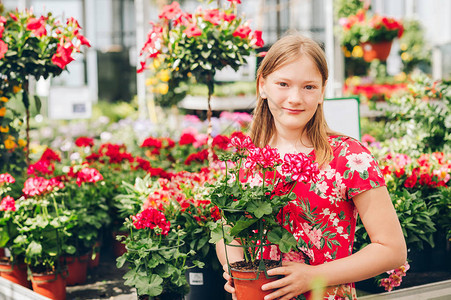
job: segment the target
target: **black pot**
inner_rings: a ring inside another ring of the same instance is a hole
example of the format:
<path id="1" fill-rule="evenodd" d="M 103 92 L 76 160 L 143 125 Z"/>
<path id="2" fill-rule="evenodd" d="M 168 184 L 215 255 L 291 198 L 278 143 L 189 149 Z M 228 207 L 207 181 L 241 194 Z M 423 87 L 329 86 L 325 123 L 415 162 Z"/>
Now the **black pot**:
<path id="1" fill-rule="evenodd" d="M 206 266 L 201 269 L 196 267 L 186 271 L 186 275 L 187 281 L 190 286 L 190 292 L 185 296 L 185 300 L 211 300 L 213 296 L 217 300 L 222 300 L 226 299 L 226 293 L 224 289 L 224 285 L 225 281 L 222 276 L 223 270 L 215 270 L 210 267 Z"/>

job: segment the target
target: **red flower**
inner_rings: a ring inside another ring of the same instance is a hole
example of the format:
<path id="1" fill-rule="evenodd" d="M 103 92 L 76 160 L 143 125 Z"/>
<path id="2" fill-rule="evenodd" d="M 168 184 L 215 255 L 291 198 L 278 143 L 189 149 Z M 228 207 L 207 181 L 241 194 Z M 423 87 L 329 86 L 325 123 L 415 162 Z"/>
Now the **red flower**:
<path id="1" fill-rule="evenodd" d="M 0 203 L 0 211 L 16 211 L 15 202 L 15 200 L 10 196 L 5 196 Z"/>
<path id="2" fill-rule="evenodd" d="M 218 136 L 215 136 L 212 143 L 212 147 L 218 146 L 217 147 L 224 150 L 228 149 L 228 147 L 230 140 L 227 136 L 220 135 L 216 135 Z"/>
<path id="3" fill-rule="evenodd" d="M 79 147 L 93 147 L 94 145 L 94 140 L 93 138 L 85 137 L 80 137 L 75 140 L 75 145 Z"/>
<path id="4" fill-rule="evenodd" d="M 291 174 L 291 179 L 298 182 L 308 182 L 312 180 L 316 181 L 318 173 L 319 173 L 318 164 L 314 162 L 303 153 L 297 154 L 285 154 L 284 158 L 284 162 L 282 166 L 282 170 L 284 173 Z"/>
<path id="5" fill-rule="evenodd" d="M 239 25 L 233 34 L 233 36 L 242 38 L 243 39 L 244 39 L 248 37 L 251 31 L 250 27 L 243 25 L 240 26 Z"/>
<path id="6" fill-rule="evenodd" d="M 39 19 L 33 18 L 29 18 L 27 22 L 27 30 L 28 30 L 32 31 L 35 36 L 40 37 L 47 34 L 46 27 L 45 29 L 46 24 L 46 20 L 45 17 L 41 16 Z"/>
<path id="7" fill-rule="evenodd" d="M 255 148 L 250 138 L 251 137 L 246 136 L 241 132 L 233 132 L 231 136 L 229 147 L 236 147 L 237 149 L 237 151 L 245 150 L 246 149 Z"/>
<path id="8" fill-rule="evenodd" d="M 94 183 L 103 180 L 103 177 L 97 169 L 93 168 L 84 168 L 77 172 L 77 177 L 76 182 L 79 187 L 84 182 Z"/>
<path id="9" fill-rule="evenodd" d="M 189 165 L 193 162 L 200 162 L 200 163 L 207 160 L 208 158 L 208 151 L 209 150 L 205 149 L 197 153 L 193 153 L 188 156 L 184 163 L 185 165 Z"/>
<path id="10" fill-rule="evenodd" d="M 136 161 L 138 165 L 137 164 L 136 169 L 141 169 L 147 171 L 151 169 L 151 165 L 150 162 L 140 157 L 135 157 L 135 161 Z"/>
<path id="11" fill-rule="evenodd" d="M 81 45 L 86 45 L 87 47 L 91 47 L 89 40 L 84 36 L 81 34 L 77 34 L 76 37 L 81 43 Z"/>
<path id="12" fill-rule="evenodd" d="M 162 148 L 167 148 L 165 149 L 172 148 L 175 146 L 175 142 L 170 138 L 166 137 L 161 137 L 163 138 L 160 138 L 162 144 Z"/>
<path id="13" fill-rule="evenodd" d="M 145 70 L 146 66 L 146 62 L 145 61 L 141 61 L 140 63 L 140 67 L 137 71 L 137 73 L 141 73 Z"/>
<path id="14" fill-rule="evenodd" d="M 13 176 L 12 176 L 8 173 L 2 173 L 4 174 L 0 174 L 0 185 L 3 185 L 4 183 L 8 183 L 10 184 L 15 182 L 15 180 Z"/>
<path id="15" fill-rule="evenodd" d="M 229 14 L 223 13 L 222 15 L 222 19 L 225 21 L 230 23 L 231 22 L 236 19 L 236 15 L 234 14 Z"/>
<path id="16" fill-rule="evenodd" d="M 249 155 L 244 165 L 246 168 L 253 169 L 257 165 L 264 169 L 270 168 L 274 168 L 274 167 L 283 163 L 282 158 L 281 160 L 280 155 L 276 149 L 267 145 L 263 148 L 259 148 L 257 147 L 249 149 Z"/>
<path id="17" fill-rule="evenodd" d="M 168 234 L 170 229 L 170 222 L 166 220 L 166 216 L 155 208 L 148 208 L 139 213 L 132 217 L 133 223 L 136 229 L 141 229 L 146 228 L 153 229 L 157 227 L 161 230 L 154 232 L 158 235 L 164 235 L 164 236 Z"/>
<path id="18" fill-rule="evenodd" d="M 413 174 L 407 178 L 404 184 L 405 187 L 408 188 L 413 188 L 415 185 L 417 181 L 417 176 L 414 174 Z"/>
<path id="19" fill-rule="evenodd" d="M 254 40 L 255 40 L 255 46 L 259 47 L 263 47 L 264 46 L 264 42 L 262 38 L 262 31 L 256 30 L 255 30 L 251 36 L 251 39 Z"/>
<path id="20" fill-rule="evenodd" d="M 8 45 L 2 40 L 0 40 L 0 59 L 4 59 L 3 58 L 8 49 Z M 0 26 L 0 28 L 3 28 L 3 26 Z"/>
<path id="21" fill-rule="evenodd" d="M 53 173 L 54 169 L 54 163 L 53 165 L 50 161 L 44 160 L 40 160 L 35 163 L 36 164 L 31 164 L 28 168 L 27 170 L 27 174 L 36 176 L 49 175 Z"/>
<path id="22" fill-rule="evenodd" d="M 397 178 L 399 178 L 405 174 L 405 168 L 399 168 L 401 169 L 396 169 L 394 173 Z"/>
<path id="23" fill-rule="evenodd" d="M 56 161 L 60 162 L 61 160 L 60 156 L 54 151 L 50 148 L 47 148 L 43 153 L 41 156 L 40 160 L 43 161 L 47 161 L 49 162 Z"/>
<path id="24" fill-rule="evenodd" d="M 141 145 L 140 147 L 144 147 L 155 148 L 159 149 L 162 148 L 162 144 L 161 140 L 157 139 L 158 138 L 148 137 L 150 138 L 145 139 Z"/>
<path id="25" fill-rule="evenodd" d="M 419 179 L 419 183 L 420 185 L 427 186 L 431 185 L 432 181 L 432 179 L 431 175 L 427 174 L 421 174 Z"/>
<path id="26" fill-rule="evenodd" d="M 184 133 L 180 138 L 179 145 L 193 144 L 196 140 L 195 136 L 193 134 L 189 133 Z"/>
<path id="27" fill-rule="evenodd" d="M 241 4 L 241 0 L 226 0 L 232 3 Z"/>
<path id="28" fill-rule="evenodd" d="M 180 6 L 178 2 L 174 1 L 172 4 L 164 6 L 162 10 L 162 12 L 159 16 L 160 19 L 164 19 L 169 20 L 174 19 L 178 14 L 182 12 L 180 8 Z"/>
<path id="29" fill-rule="evenodd" d="M 12 20 L 17 21 L 18 21 L 18 19 L 16 15 L 12 13 L 9 13 L 9 17 L 10 16 Z"/>
<path id="30" fill-rule="evenodd" d="M 202 35 L 202 31 L 199 29 L 195 23 L 190 23 L 192 24 L 188 24 L 186 29 L 183 31 L 187 36 L 189 38 Z"/>
<path id="31" fill-rule="evenodd" d="M 221 214 L 219 208 L 216 206 L 212 207 L 210 209 L 211 216 L 214 221 L 216 221 L 220 219 L 221 219 Z"/>
<path id="32" fill-rule="evenodd" d="M 64 69 L 67 64 L 74 60 L 71 56 L 73 49 L 73 45 L 70 43 L 64 43 L 66 44 L 59 43 L 57 47 L 57 51 L 52 57 L 52 62 L 56 65 L 60 67 L 62 69 Z"/>

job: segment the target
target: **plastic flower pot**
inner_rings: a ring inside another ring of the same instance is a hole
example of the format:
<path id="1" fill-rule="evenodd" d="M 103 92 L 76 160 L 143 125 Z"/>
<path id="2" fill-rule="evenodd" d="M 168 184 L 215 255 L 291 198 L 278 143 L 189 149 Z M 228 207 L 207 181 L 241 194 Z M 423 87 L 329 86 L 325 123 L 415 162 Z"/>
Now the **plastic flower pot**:
<path id="1" fill-rule="evenodd" d="M 114 232 L 112 233 L 113 237 L 113 244 L 112 246 L 113 250 L 113 254 L 117 257 L 121 256 L 127 251 L 124 244 L 116 239 L 117 234 L 118 235 L 121 235 L 128 236 L 128 233 L 124 232 Z"/>
<path id="2" fill-rule="evenodd" d="M 39 294 L 54 300 L 66 300 L 66 281 L 67 271 L 56 271 L 55 273 L 47 274 L 42 274 L 32 273 L 31 279 L 33 291 Z"/>
<path id="3" fill-rule="evenodd" d="M 267 277 L 264 271 L 251 271 L 237 270 L 231 267 L 231 271 L 236 295 L 238 300 L 259 300 L 263 299 L 266 295 L 270 294 L 274 290 L 268 290 L 264 291 L 260 288 L 265 284 L 274 281 L 278 279 L 278 277 Z"/>
<path id="4" fill-rule="evenodd" d="M 68 275 L 66 279 L 66 284 L 69 286 L 73 285 L 82 284 L 86 282 L 88 262 L 91 254 L 87 253 L 81 256 L 68 256 L 64 257 L 66 264 Z"/>
<path id="5" fill-rule="evenodd" d="M 100 258 L 100 254 L 101 242 L 99 241 L 97 241 L 94 246 L 92 252 L 91 250 L 88 262 L 88 269 L 92 269 L 97 267 L 99 266 Z"/>
<path id="6" fill-rule="evenodd" d="M 391 49 L 392 43 L 392 41 L 381 41 L 383 42 L 374 43 L 366 42 L 361 44 L 361 46 L 363 50 L 363 58 L 366 62 L 370 62 L 374 60 L 374 59 L 378 59 L 381 61 L 386 61 L 389 55 Z"/>
<path id="7" fill-rule="evenodd" d="M 4 257 L 5 256 L 5 252 L 4 248 L 0 248 L 0 257 Z"/>
<path id="8" fill-rule="evenodd" d="M 187 281 L 190 286 L 190 291 L 185 297 L 186 300 L 210 300 L 212 297 L 212 295 L 218 295 L 218 298 L 224 298 L 225 296 L 223 286 L 222 269 L 218 270 L 213 269 L 209 263 L 206 263 L 204 268 L 200 268 L 196 267 L 188 269 L 186 272 L 186 277 Z"/>
<path id="9" fill-rule="evenodd" d="M 27 288 L 31 288 L 31 282 L 28 280 L 27 275 L 27 267 L 25 263 L 15 264 L 14 264 L 9 261 L 4 260 L 0 260 L 0 276 L 22 286 L 23 286 Z"/>

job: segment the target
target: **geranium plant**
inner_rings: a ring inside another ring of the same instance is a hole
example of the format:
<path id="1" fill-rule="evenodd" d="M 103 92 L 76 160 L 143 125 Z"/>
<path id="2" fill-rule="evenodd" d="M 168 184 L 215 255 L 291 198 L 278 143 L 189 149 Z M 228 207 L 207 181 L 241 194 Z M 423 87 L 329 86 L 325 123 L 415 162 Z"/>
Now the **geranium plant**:
<path id="1" fill-rule="evenodd" d="M 378 14 L 368 15 L 367 10 L 361 9 L 357 13 L 346 18 L 342 18 L 338 21 L 342 27 L 342 36 L 341 43 L 344 45 L 348 44 L 355 46 L 366 42 L 375 43 L 385 41 L 390 41 L 397 37 L 400 38 L 402 35 L 404 30 L 401 22 L 393 18 L 379 15 Z"/>
<path id="2" fill-rule="evenodd" d="M 298 182 L 306 182 L 317 179 L 318 167 L 310 158 L 303 154 L 285 154 L 283 161 L 276 149 L 268 146 L 261 148 L 254 146 L 249 137 L 242 135 L 235 135 L 231 140 L 231 144 L 237 151 L 222 156 L 222 160 L 226 162 L 226 176 L 214 184 L 211 193 L 211 201 L 221 209 L 223 220 L 217 221 L 212 231 L 210 242 L 214 243 L 223 238 L 226 244 L 230 244 L 233 240 L 237 240 L 244 248 L 244 258 L 246 262 L 254 263 L 261 258 L 264 250 L 264 245 L 270 243 L 277 244 L 280 250 L 285 253 L 296 248 L 297 242 L 291 233 L 282 226 L 286 223 L 282 218 L 281 210 L 292 200 L 296 199 L 296 195 L 292 191 Z"/>
<path id="3" fill-rule="evenodd" d="M 230 0 L 226 8 L 220 7 L 212 9 L 204 9 L 200 7 L 193 13 L 183 12 L 178 2 L 164 6 L 157 23 L 153 23 L 146 42 L 140 53 L 141 65 L 140 71 L 144 71 L 148 61 L 157 59 L 159 63 L 158 69 L 168 69 L 171 76 L 167 84 L 175 89 L 175 85 L 192 77 L 199 83 L 204 84 L 208 87 L 208 109 L 207 118 L 210 123 L 211 115 L 210 99 L 214 92 L 214 77 L 216 72 L 228 66 L 236 70 L 245 63 L 248 56 L 253 53 L 255 48 L 262 47 L 264 43 L 261 37 L 262 31 L 252 31 L 244 17 L 237 16 L 237 4 L 241 2 Z M 211 124 L 207 133 L 211 137 Z"/>
<path id="4" fill-rule="evenodd" d="M 22 98 L 27 114 L 27 145 L 29 145 L 29 108 L 30 104 L 28 83 L 31 76 L 36 79 L 58 76 L 73 59 L 72 54 L 79 52 L 81 45 L 90 46 L 89 42 L 80 32 L 81 28 L 77 20 L 69 17 L 66 21 L 57 20 L 50 12 L 45 15 L 37 16 L 30 10 L 9 12 L 4 15 L 0 15 L 0 71 L 1 77 L 0 84 L 1 96 L 9 97 L 15 95 L 14 90 L 22 90 Z M 36 100 L 38 109 L 40 108 L 40 101 Z"/>
<path id="5" fill-rule="evenodd" d="M 180 251 L 180 247 L 183 243 L 182 241 L 183 231 L 171 230 L 171 224 L 166 218 L 164 214 L 155 208 L 150 207 L 126 220 L 126 225 L 130 231 L 125 240 L 127 251 L 122 256 L 117 258 L 117 267 L 121 268 L 127 261 L 129 270 L 124 276 L 125 284 L 136 288 L 138 295 L 154 297 L 164 293 L 170 299 L 175 299 L 188 293 L 189 287 L 185 275 L 187 258 L 195 252 L 193 251 L 186 253 Z"/>

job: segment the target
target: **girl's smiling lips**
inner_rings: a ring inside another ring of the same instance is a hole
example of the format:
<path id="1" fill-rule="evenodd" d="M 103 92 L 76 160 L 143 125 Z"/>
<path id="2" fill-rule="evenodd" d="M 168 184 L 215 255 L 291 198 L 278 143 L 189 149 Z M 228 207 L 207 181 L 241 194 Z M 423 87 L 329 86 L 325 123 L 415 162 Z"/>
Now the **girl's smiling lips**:
<path id="1" fill-rule="evenodd" d="M 282 109 L 291 114 L 297 114 L 302 112 L 304 110 L 300 109 L 295 109 L 287 108 L 283 107 Z"/>

